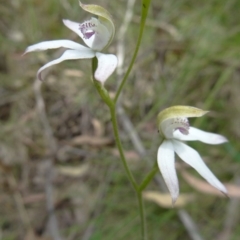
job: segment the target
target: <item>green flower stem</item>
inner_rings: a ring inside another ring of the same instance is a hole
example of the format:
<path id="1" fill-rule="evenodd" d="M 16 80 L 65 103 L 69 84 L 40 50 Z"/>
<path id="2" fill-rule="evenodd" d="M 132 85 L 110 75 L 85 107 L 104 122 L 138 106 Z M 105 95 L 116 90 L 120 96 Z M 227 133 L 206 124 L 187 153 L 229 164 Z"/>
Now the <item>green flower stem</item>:
<path id="1" fill-rule="evenodd" d="M 152 179 L 153 179 L 155 175 L 159 170 L 158 166 L 157 161 L 156 161 L 152 169 L 145 178 L 139 186 L 138 188 L 138 192 L 142 192 L 148 185 Z"/>
<path id="2" fill-rule="evenodd" d="M 143 206 L 142 192 L 138 192 L 137 194 L 139 206 L 140 213 L 141 223 L 141 232 L 142 240 L 147 240 L 146 222 L 145 217 L 144 204 Z"/>
<path id="3" fill-rule="evenodd" d="M 107 105 L 110 108 L 114 108 L 114 103 L 109 95 L 109 93 L 108 92 L 100 82 L 96 80 L 93 80 L 95 86 L 99 94 L 103 100 Z"/>
<path id="4" fill-rule="evenodd" d="M 102 83 L 94 79 L 94 73 L 97 67 L 97 59 L 95 56 L 92 60 L 92 74 L 93 82 L 99 94 L 103 100 L 107 105 L 107 106 L 112 107 L 114 107 L 114 103 L 109 95 L 108 91 L 105 89 Z"/>
<path id="5" fill-rule="evenodd" d="M 151 0 L 142 0 L 142 11 L 141 16 L 140 29 L 138 38 L 133 56 L 130 63 L 126 73 L 125 74 L 123 79 L 117 91 L 115 96 L 114 101 L 116 103 L 118 99 L 126 81 L 131 71 L 137 56 L 140 45 L 142 38 L 144 30 L 146 20 L 148 13 L 149 8 Z"/>
<path id="6" fill-rule="evenodd" d="M 146 223 L 142 195 L 142 191 L 148 184 L 155 174 L 155 169 L 149 173 L 140 186 L 136 182 L 129 168 L 127 163 L 122 145 L 119 134 L 117 119 L 116 114 L 116 104 L 122 90 L 130 73 L 134 63 L 137 56 L 141 41 L 149 8 L 151 0 L 142 0 L 142 10 L 139 34 L 135 50 L 131 61 L 127 71 L 118 89 L 114 100 L 111 99 L 107 91 L 104 87 L 102 83 L 99 82 L 94 79 L 94 73 L 97 67 L 97 59 L 93 57 L 92 64 L 92 71 L 93 81 L 96 88 L 99 94 L 103 100 L 109 108 L 111 116 L 111 120 L 113 128 L 116 144 L 118 148 L 120 155 L 121 160 L 123 164 L 125 171 L 137 195 L 139 206 L 140 215 L 141 221 L 141 230 L 142 240 L 147 240 L 146 229 Z"/>
<path id="7" fill-rule="evenodd" d="M 141 230 L 142 240 L 146 240 L 146 226 L 145 219 L 143 202 L 142 197 L 142 190 L 139 190 L 139 187 L 136 182 L 129 168 L 127 163 L 122 145 L 119 134 L 118 125 L 116 115 L 116 106 L 114 102 L 109 98 L 108 97 L 108 93 L 106 96 L 106 93 L 101 86 L 101 84 L 99 85 L 96 80 L 93 81 L 96 83 L 94 83 L 100 95 L 108 106 L 110 111 L 111 116 L 111 120 L 113 128 L 116 144 L 118 148 L 120 154 L 120 158 L 123 164 L 124 168 L 129 180 L 131 183 L 137 195 L 139 205 L 139 209 L 141 221 Z M 146 182 L 145 185 L 147 184 Z"/>
<path id="8" fill-rule="evenodd" d="M 96 88 L 99 94 L 103 100 L 107 105 L 109 108 L 111 116 L 111 120 L 113 128 L 115 138 L 116 142 L 124 168 L 131 183 L 133 187 L 137 194 L 138 188 L 138 186 L 129 168 L 125 157 L 124 152 L 121 141 L 119 135 L 118 125 L 117 121 L 116 112 L 116 105 L 110 97 L 107 91 L 102 84 L 94 79 L 94 74 L 91 75 L 93 75 L 93 81 Z M 92 72 L 94 73 L 96 68 L 97 68 L 97 59 L 95 58 L 93 58 L 92 63 Z"/>
<path id="9" fill-rule="evenodd" d="M 146 240 L 147 239 L 146 232 L 146 227 L 143 202 L 142 197 L 142 191 L 147 185 L 150 181 L 150 177 L 149 177 L 147 182 L 146 178 L 149 176 L 153 176 L 152 171 L 150 172 L 144 180 L 143 183 L 139 187 L 131 172 L 129 168 L 127 163 L 122 145 L 119 134 L 117 119 L 116 114 L 116 105 L 110 97 L 108 93 L 101 83 L 100 83 L 95 80 L 93 80 L 96 88 L 102 98 L 109 108 L 111 116 L 111 120 L 113 128 L 116 144 L 118 148 L 120 154 L 120 158 L 123 164 L 124 168 L 129 180 L 133 187 L 137 195 L 139 206 L 140 215 L 141 221 L 141 230 L 142 240 Z"/>
<path id="10" fill-rule="evenodd" d="M 123 164 L 124 168 L 129 180 L 133 187 L 136 193 L 139 205 L 139 209 L 141 221 L 141 232 L 142 240 L 146 240 L 146 226 L 144 213 L 144 209 L 142 197 L 142 190 L 139 190 L 139 187 L 130 170 L 127 163 L 122 145 L 119 134 L 117 119 L 116 114 L 116 105 L 110 97 L 103 85 L 95 80 L 93 80 L 96 88 L 98 92 L 102 98 L 109 108 L 111 116 L 111 120 L 113 128 L 116 144 L 118 148 L 120 154 L 120 158 Z M 145 182 L 146 186 L 147 182 Z"/>
<path id="11" fill-rule="evenodd" d="M 137 195 L 139 206 L 140 215 L 141 221 L 141 232 L 142 240 L 146 240 L 147 239 L 146 230 L 146 223 L 144 209 L 142 195 L 142 191 L 144 188 L 144 187 L 140 188 L 143 185 L 138 186 L 128 166 L 124 153 L 121 141 L 119 136 L 119 132 L 118 127 L 116 115 L 116 106 L 115 103 L 113 107 L 109 107 L 112 119 L 111 119 L 113 127 L 116 143 L 119 151 L 122 162 L 124 166 L 125 171 Z M 147 185 L 153 177 L 152 174 L 153 176 L 152 170 L 147 176 L 150 176 L 151 174 L 151 178 L 149 177 L 147 181 L 143 181 L 145 187 L 147 186 Z M 157 171 L 155 171 L 154 176 L 156 172 Z M 143 179 L 145 180 L 147 178 Z"/>
<path id="12" fill-rule="evenodd" d="M 120 155 L 120 157 L 122 161 L 125 171 L 126 172 L 129 179 L 133 187 L 137 194 L 138 192 L 138 186 L 128 166 L 123 149 L 121 141 L 119 136 L 118 123 L 117 125 L 116 111 L 115 104 L 114 107 L 109 107 L 111 115 L 111 118 L 113 129 L 116 142 Z"/>
<path id="13" fill-rule="evenodd" d="M 124 153 L 121 141 L 120 139 L 118 127 L 116 115 L 116 106 L 115 103 L 113 107 L 109 107 L 111 115 L 111 119 L 114 133 L 116 142 L 124 168 L 127 175 L 137 195 L 139 206 L 140 215 L 141 221 L 141 232 L 142 240 L 146 240 L 147 239 L 146 232 L 146 222 L 145 218 L 143 202 L 142 195 L 142 190 L 139 190 L 139 187 L 136 182 L 128 166 Z"/>

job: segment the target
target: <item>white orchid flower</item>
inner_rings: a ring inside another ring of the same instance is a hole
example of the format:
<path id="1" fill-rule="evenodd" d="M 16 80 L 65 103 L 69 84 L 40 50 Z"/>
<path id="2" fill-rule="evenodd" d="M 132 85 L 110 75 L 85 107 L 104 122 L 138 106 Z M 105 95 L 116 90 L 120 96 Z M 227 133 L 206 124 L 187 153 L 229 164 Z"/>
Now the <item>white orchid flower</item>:
<path id="1" fill-rule="evenodd" d="M 224 136 L 217 134 L 206 132 L 190 126 L 187 118 L 192 117 L 201 117 L 208 112 L 197 108 L 185 106 L 174 106 L 164 110 L 158 114 L 158 127 L 160 134 L 165 138 L 158 150 L 157 160 L 160 170 L 171 195 L 173 204 L 175 203 L 179 195 L 179 189 L 178 180 L 175 168 L 175 162 L 174 151 L 185 162 L 195 169 L 204 179 L 214 187 L 221 191 L 222 193 L 227 194 L 227 191 L 225 187 L 215 176 L 209 169 L 204 162 L 197 151 L 186 145 L 181 141 L 192 141 L 197 140 L 209 144 L 220 144 L 229 141 Z"/>
<path id="2" fill-rule="evenodd" d="M 93 17 L 89 20 L 82 23 L 78 23 L 67 20 L 63 20 L 64 25 L 79 35 L 88 47 L 86 47 L 78 43 L 74 42 L 70 40 L 60 40 L 46 41 L 35 44 L 30 46 L 26 49 L 25 53 L 36 51 L 40 51 L 50 49 L 54 49 L 62 47 L 71 50 L 66 50 L 61 57 L 50 62 L 45 65 L 39 69 L 37 73 L 37 77 L 42 80 L 41 74 L 43 70 L 51 66 L 59 63 L 66 60 L 87 59 L 97 57 L 98 61 L 98 66 L 96 70 L 94 75 L 95 79 L 103 83 L 106 81 L 108 77 L 112 74 L 115 69 L 117 65 L 117 57 L 112 54 L 99 53 L 108 46 L 111 42 L 114 36 L 115 32 L 115 28 L 110 14 L 103 8 L 97 5 L 85 5 L 80 2 L 80 5 L 82 9 L 95 15 L 99 17 L 97 18 Z"/>

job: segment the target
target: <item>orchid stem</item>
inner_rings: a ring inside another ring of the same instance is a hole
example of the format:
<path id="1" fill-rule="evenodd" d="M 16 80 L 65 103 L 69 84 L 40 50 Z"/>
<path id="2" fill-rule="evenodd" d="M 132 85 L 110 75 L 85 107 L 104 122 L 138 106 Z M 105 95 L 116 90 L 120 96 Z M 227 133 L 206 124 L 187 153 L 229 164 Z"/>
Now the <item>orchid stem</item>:
<path id="1" fill-rule="evenodd" d="M 116 103 L 125 84 L 131 71 L 137 56 L 141 42 L 145 26 L 146 19 L 148 14 L 148 10 L 150 5 L 151 0 L 142 0 L 142 11 L 141 15 L 140 28 L 138 38 L 134 52 L 133 56 L 130 63 L 126 73 L 125 74 L 123 79 L 117 91 L 115 96 L 114 101 Z"/>
<path id="2" fill-rule="evenodd" d="M 147 175 L 139 186 L 138 188 L 138 192 L 142 192 L 148 185 L 152 179 L 153 179 L 155 175 L 159 170 L 157 162 L 156 161 L 152 169 Z"/>
<path id="3" fill-rule="evenodd" d="M 144 205 L 143 204 L 142 193 L 141 191 L 137 193 L 138 200 L 140 213 L 141 223 L 141 232 L 142 240 L 147 240 L 146 222 L 145 217 Z"/>
<path id="4" fill-rule="evenodd" d="M 128 166 L 124 153 L 121 141 L 119 136 L 119 132 L 118 127 L 116 115 L 116 106 L 115 103 L 113 107 L 109 107 L 111 115 L 111 119 L 114 133 L 116 142 L 124 168 L 127 175 L 137 195 L 139 206 L 140 215 L 141 221 L 141 230 L 142 240 L 146 240 L 147 239 L 146 234 L 146 222 L 145 218 L 143 202 L 142 197 L 142 191 L 137 184 Z M 149 183 L 150 179 L 148 182 Z"/>
<path id="5" fill-rule="evenodd" d="M 142 192 L 146 187 L 156 173 L 155 167 L 146 177 L 143 181 L 139 187 L 129 168 L 127 163 L 119 134 L 116 112 L 116 104 L 128 77 L 131 71 L 137 56 L 140 45 L 142 38 L 146 20 L 151 0 L 142 0 L 142 9 L 140 27 L 139 34 L 135 50 L 129 66 L 117 91 L 114 99 L 111 99 L 107 91 L 104 87 L 102 83 L 99 82 L 94 79 L 94 73 L 97 67 L 97 60 L 95 56 L 92 61 L 92 71 L 93 81 L 96 88 L 99 94 L 103 100 L 109 108 L 111 116 L 111 120 L 113 128 L 116 143 L 120 156 L 122 162 L 126 173 L 130 182 L 134 189 L 137 196 L 141 221 L 141 232 L 142 240 L 147 240 L 146 227 L 146 222 L 145 218 L 143 201 L 142 196 Z"/>
<path id="6" fill-rule="evenodd" d="M 147 185 L 149 183 L 153 176 L 153 170 L 151 171 L 143 181 L 143 182 L 139 187 L 129 168 L 126 159 L 120 138 L 118 126 L 116 114 L 116 105 L 110 97 L 107 92 L 103 85 L 102 85 L 94 79 L 94 84 L 97 90 L 102 98 L 109 108 L 111 116 L 111 120 L 116 143 L 120 156 L 120 158 L 122 162 L 126 173 L 130 182 L 134 189 L 138 199 L 140 216 L 141 220 L 141 232 L 142 240 L 147 240 L 146 231 L 146 223 L 145 219 L 143 202 L 142 195 L 142 191 Z M 95 64 L 96 59 L 93 59 L 93 67 Z M 154 175 L 155 173 L 155 168 L 154 170 Z"/>
<path id="7" fill-rule="evenodd" d="M 111 120 L 113 128 L 116 144 L 118 148 L 120 156 L 121 159 L 126 173 L 136 193 L 138 193 L 138 186 L 129 168 L 127 163 L 122 145 L 119 134 L 117 119 L 116 114 L 116 105 L 112 99 L 110 97 L 107 91 L 102 84 L 94 79 L 94 77 L 93 76 L 93 81 L 96 88 L 99 94 L 109 108 L 111 116 Z M 92 62 L 93 74 L 95 70 L 97 65 L 97 59 L 95 58 L 93 58 Z"/>
<path id="8" fill-rule="evenodd" d="M 146 225 L 145 220 L 143 203 L 142 196 L 142 189 L 139 189 L 139 187 L 128 166 L 120 138 L 117 120 L 116 113 L 116 104 L 110 97 L 108 93 L 102 84 L 93 79 L 94 84 L 99 94 L 103 100 L 107 105 L 109 108 L 111 116 L 111 120 L 116 143 L 120 156 L 120 158 L 122 162 L 126 173 L 130 182 L 134 189 L 138 199 L 140 216 L 141 220 L 141 232 L 142 240 L 146 240 Z M 96 59 L 93 59 L 93 69 L 95 65 L 96 67 Z M 146 187 L 147 183 L 145 180 L 145 182 L 143 181 Z M 150 179 L 148 182 L 149 183 Z"/>
<path id="9" fill-rule="evenodd" d="M 110 107 L 111 118 L 114 134 L 116 142 L 120 155 L 120 157 L 122 161 L 125 171 L 133 187 L 137 194 L 138 190 L 138 186 L 128 166 L 123 149 L 121 141 L 119 136 L 119 132 L 118 127 L 116 115 L 116 110 L 115 105 L 114 107 Z"/>

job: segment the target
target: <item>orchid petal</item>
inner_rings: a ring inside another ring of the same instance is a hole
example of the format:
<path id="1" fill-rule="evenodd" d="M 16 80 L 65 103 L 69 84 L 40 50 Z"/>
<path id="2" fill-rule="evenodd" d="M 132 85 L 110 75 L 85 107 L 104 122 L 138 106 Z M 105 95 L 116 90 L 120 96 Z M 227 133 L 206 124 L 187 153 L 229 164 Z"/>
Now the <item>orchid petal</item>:
<path id="1" fill-rule="evenodd" d="M 116 56 L 112 54 L 103 54 L 98 52 L 97 51 L 96 56 L 98 60 L 98 66 L 96 70 L 94 75 L 95 79 L 103 83 L 107 80 L 109 76 L 113 73 L 117 65 L 117 63 L 118 61 Z"/>
<path id="2" fill-rule="evenodd" d="M 95 54 L 92 50 L 87 48 L 88 49 L 83 51 L 71 50 L 67 50 L 63 53 L 61 57 L 50 62 L 49 62 L 42 67 L 38 70 L 37 75 L 38 79 L 42 80 L 41 75 L 42 71 L 47 68 L 51 66 L 59 63 L 66 60 L 84 59 L 94 58 Z"/>
<path id="3" fill-rule="evenodd" d="M 158 161 L 158 165 L 163 177 L 166 184 L 168 188 L 172 198 L 173 206 L 176 201 L 179 195 L 179 189 L 178 180 L 175 167 L 175 162 L 173 145 L 171 141 L 167 140 L 165 140 L 160 146 L 158 150 L 157 161 Z"/>
<path id="4" fill-rule="evenodd" d="M 203 131 L 199 129 L 192 127 L 189 128 L 189 133 L 188 135 L 184 135 L 178 130 L 173 133 L 174 137 L 174 138 L 185 141 L 193 141 L 197 140 L 208 144 L 212 144 L 215 145 L 224 143 L 229 141 L 223 136 L 218 134 Z"/>
<path id="5" fill-rule="evenodd" d="M 83 23 L 79 23 L 68 20 L 63 20 L 64 25 L 73 31 L 80 36 L 87 46 L 88 46 L 92 49 L 98 51 L 100 51 L 105 48 L 108 43 L 111 36 L 111 34 L 106 26 L 99 20 L 95 18 L 90 18 L 92 19 Z M 89 28 L 91 34 L 87 37 L 86 38 L 86 34 L 83 32 L 88 30 Z"/>
<path id="6" fill-rule="evenodd" d="M 206 179 L 206 181 L 219 190 L 227 195 L 227 191 L 225 187 L 215 176 L 206 165 L 198 153 L 198 152 L 193 149 L 185 144 L 181 142 L 176 140 L 172 140 L 174 150 L 182 160 L 188 164 L 196 170 L 202 177 Z"/>
<path id="7" fill-rule="evenodd" d="M 87 50 L 88 48 L 82 45 L 70 40 L 53 40 L 51 41 L 46 41 L 42 42 L 29 46 L 26 50 L 24 54 L 28 53 L 29 52 L 37 51 L 41 51 L 49 49 L 54 49 L 62 47 L 70 49 L 73 49 L 81 51 L 83 50 Z"/>

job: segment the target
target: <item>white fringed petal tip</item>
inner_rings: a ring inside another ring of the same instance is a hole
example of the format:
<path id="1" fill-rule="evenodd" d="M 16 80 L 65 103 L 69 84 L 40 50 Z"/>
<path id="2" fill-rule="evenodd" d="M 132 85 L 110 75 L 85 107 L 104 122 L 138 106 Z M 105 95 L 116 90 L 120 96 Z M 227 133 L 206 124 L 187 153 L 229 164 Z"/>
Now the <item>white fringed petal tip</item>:
<path id="1" fill-rule="evenodd" d="M 179 189 L 178 180 L 175 168 L 175 161 L 174 152 L 185 162 L 195 169 L 207 182 L 227 196 L 227 191 L 225 187 L 216 177 L 210 170 L 206 165 L 200 156 L 198 152 L 180 141 L 191 141 L 196 140 L 201 141 L 208 144 L 220 144 L 224 143 L 228 141 L 224 136 L 218 134 L 206 132 L 189 126 L 187 118 L 183 114 L 185 110 L 187 116 L 193 114 L 192 110 L 196 111 L 195 108 L 189 110 L 189 107 L 182 106 L 178 106 L 178 108 L 174 107 L 173 106 L 173 110 L 177 110 L 175 115 L 170 111 L 172 110 L 170 107 L 165 113 L 160 115 L 161 119 L 163 119 L 163 122 L 159 121 L 160 131 L 163 135 L 165 139 L 158 149 L 157 159 L 158 161 L 158 165 L 172 198 L 173 204 L 175 203 L 178 197 L 179 193 Z M 196 113 L 201 117 L 200 110 Z"/>

